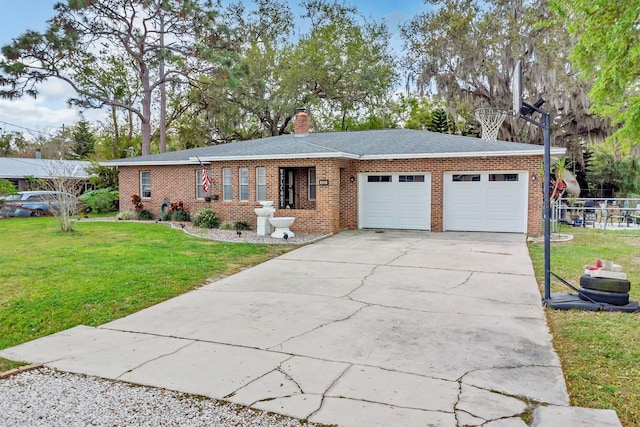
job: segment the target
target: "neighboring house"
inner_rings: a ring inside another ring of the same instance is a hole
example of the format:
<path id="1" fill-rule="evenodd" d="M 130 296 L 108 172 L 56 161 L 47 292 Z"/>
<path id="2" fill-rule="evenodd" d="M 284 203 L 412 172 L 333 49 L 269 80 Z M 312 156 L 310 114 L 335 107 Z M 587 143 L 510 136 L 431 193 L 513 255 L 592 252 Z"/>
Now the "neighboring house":
<path id="1" fill-rule="evenodd" d="M 18 158 L 0 157 L 0 177 L 8 180 L 12 182 L 18 191 L 24 191 L 29 189 L 25 177 L 33 177 L 47 181 L 59 178 L 71 178 L 85 181 L 85 188 L 89 188 L 89 174 L 87 170 L 90 166 L 90 162 L 70 160 L 55 160 L 35 158 Z"/>
<path id="2" fill-rule="evenodd" d="M 511 232 L 537 235 L 541 233 L 543 200 L 541 166 L 544 150 L 542 146 L 498 141 L 486 141 L 474 138 L 404 129 L 319 133 L 310 133 L 307 113 L 298 113 L 294 126 L 296 135 L 286 135 L 112 161 L 101 164 L 119 167 L 120 207 L 131 206 L 130 195 L 139 194 L 145 207 L 158 216 L 163 201 L 182 201 L 192 213 L 209 205 L 222 220 L 256 222 L 255 208 L 264 200 L 275 201 L 276 216 L 294 216 L 296 220 L 291 229 L 302 232 L 337 232 L 342 229 L 370 228 Z M 201 160 L 213 181 L 209 194 L 204 194 L 201 185 Z M 552 155 L 563 155 L 565 149 L 553 148 Z"/>

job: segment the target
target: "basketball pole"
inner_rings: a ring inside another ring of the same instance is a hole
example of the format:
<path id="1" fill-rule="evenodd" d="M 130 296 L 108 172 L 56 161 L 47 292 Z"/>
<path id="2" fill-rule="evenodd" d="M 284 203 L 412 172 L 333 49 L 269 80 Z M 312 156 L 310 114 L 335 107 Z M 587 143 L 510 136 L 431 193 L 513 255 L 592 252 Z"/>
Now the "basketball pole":
<path id="1" fill-rule="evenodd" d="M 550 264 L 550 215 L 551 211 L 550 204 L 550 133 L 550 117 L 549 113 L 545 111 L 543 115 L 544 153 L 544 196 L 543 200 L 544 218 L 544 301 L 545 305 L 550 299 L 550 275 L 551 271 Z"/>
<path id="2" fill-rule="evenodd" d="M 544 154 L 543 158 L 544 168 L 544 176 L 543 189 L 544 193 L 543 200 L 544 247 L 544 294 L 543 303 L 546 304 L 551 300 L 550 287 L 550 278 L 551 274 L 550 259 L 550 216 L 551 212 L 550 201 L 550 168 L 551 164 L 550 147 L 550 116 L 548 112 L 539 108 L 545 101 L 541 99 L 533 105 L 523 102 L 521 110 L 527 111 L 519 116 L 543 130 L 544 148 Z M 534 111 L 542 115 L 543 121 L 541 122 L 534 120 L 528 116 Z"/>

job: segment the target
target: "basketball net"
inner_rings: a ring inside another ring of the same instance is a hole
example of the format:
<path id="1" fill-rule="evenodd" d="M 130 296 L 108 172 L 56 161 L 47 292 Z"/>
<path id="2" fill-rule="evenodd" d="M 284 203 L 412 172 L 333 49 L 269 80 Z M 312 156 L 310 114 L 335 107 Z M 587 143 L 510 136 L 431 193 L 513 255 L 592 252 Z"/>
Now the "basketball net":
<path id="1" fill-rule="evenodd" d="M 496 141 L 499 129 L 507 116 L 507 111 L 503 109 L 493 108 L 481 108 L 475 110 L 475 117 L 480 122 L 482 127 L 481 138 L 488 141 Z"/>

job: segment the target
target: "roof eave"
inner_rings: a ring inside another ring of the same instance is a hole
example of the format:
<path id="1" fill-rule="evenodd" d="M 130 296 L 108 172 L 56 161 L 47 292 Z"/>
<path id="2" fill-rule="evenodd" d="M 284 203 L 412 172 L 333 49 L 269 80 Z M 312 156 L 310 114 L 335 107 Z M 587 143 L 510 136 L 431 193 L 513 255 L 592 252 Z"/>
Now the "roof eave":
<path id="1" fill-rule="evenodd" d="M 125 166 L 160 166 L 183 165 L 187 165 L 192 164 L 196 165 L 200 163 L 196 160 L 175 160 L 173 161 L 130 161 L 126 162 L 108 161 L 98 162 L 102 166 L 114 167 Z"/>
<path id="2" fill-rule="evenodd" d="M 358 159 L 361 157 L 353 153 L 338 152 L 332 152 L 328 153 L 310 153 L 288 154 L 266 155 L 233 156 L 204 156 L 200 158 L 203 162 L 205 161 L 209 162 L 230 161 L 255 160 L 274 160 L 297 159 L 322 158 L 337 158 Z"/>
<path id="3" fill-rule="evenodd" d="M 427 158 L 457 158 L 480 157 L 501 157 L 536 156 L 542 156 L 545 152 L 542 150 L 528 150 L 512 151 L 509 150 L 505 151 L 468 152 L 454 152 L 432 153 L 418 153 L 396 154 L 385 154 L 363 155 L 358 158 L 361 160 L 387 160 L 404 159 Z M 566 149 L 562 148 L 552 148 L 551 154 L 565 155 Z"/>

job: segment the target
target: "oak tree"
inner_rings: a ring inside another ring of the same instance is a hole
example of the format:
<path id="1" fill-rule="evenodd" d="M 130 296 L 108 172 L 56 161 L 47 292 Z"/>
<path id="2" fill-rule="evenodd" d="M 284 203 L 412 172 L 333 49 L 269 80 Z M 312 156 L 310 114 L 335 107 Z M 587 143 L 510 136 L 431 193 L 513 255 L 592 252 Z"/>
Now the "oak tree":
<path id="1" fill-rule="evenodd" d="M 525 100 L 532 104 L 542 97 L 546 102 L 544 106 L 551 114 L 554 139 L 559 146 L 584 139 L 601 140 L 612 132 L 608 122 L 589 113 L 588 82 L 580 81 L 569 60 L 570 37 L 562 26 L 550 24 L 548 5 L 545 0 L 487 0 L 429 0 L 436 7 L 415 17 L 401 28 L 401 33 L 405 41 L 407 66 L 413 71 L 415 86 L 419 92 L 434 94 L 452 108 L 465 102 L 473 109 L 488 107 L 512 110 L 512 75 L 515 64 L 520 59 L 523 64 L 523 87 Z M 508 119 L 500 130 L 499 139 L 537 142 L 542 138 L 537 128 L 515 119 Z"/>

